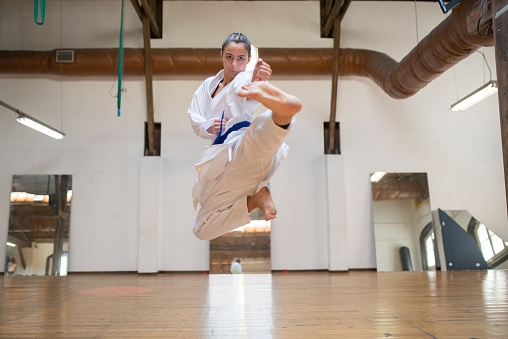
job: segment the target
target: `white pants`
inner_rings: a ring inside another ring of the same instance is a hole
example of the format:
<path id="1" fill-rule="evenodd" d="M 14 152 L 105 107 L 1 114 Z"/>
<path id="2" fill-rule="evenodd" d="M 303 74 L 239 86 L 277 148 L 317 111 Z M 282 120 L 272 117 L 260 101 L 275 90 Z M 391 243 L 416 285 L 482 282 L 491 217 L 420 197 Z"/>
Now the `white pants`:
<path id="1" fill-rule="evenodd" d="M 280 127 L 272 121 L 272 111 L 268 111 L 255 118 L 243 136 L 237 140 L 232 153 L 232 159 L 226 165 L 223 173 L 211 191 L 199 211 L 194 224 L 193 232 L 199 239 L 210 240 L 220 236 L 234 229 L 250 223 L 247 205 L 247 196 L 253 195 L 266 185 L 288 153 L 289 147 L 282 142 L 292 128 L 292 126 L 286 129 Z"/>

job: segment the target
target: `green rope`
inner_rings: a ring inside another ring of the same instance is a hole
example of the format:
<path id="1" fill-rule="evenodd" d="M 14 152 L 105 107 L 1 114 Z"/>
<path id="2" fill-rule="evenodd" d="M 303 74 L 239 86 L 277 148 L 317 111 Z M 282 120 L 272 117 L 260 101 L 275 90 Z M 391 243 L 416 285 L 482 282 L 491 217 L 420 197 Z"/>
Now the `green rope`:
<path id="1" fill-rule="evenodd" d="M 34 20 L 36 24 L 41 25 L 44 23 L 45 17 L 46 0 L 39 0 L 34 0 Z M 41 22 L 38 21 L 38 5 L 39 1 L 41 2 L 41 11 L 40 15 L 41 19 Z"/>
<path id="2" fill-rule="evenodd" d="M 117 106 L 118 111 L 117 114 L 118 118 L 120 115 L 121 100 L 122 84 L 123 62 L 123 30 L 124 8 L 124 0 L 122 0 L 121 13 L 121 18 L 120 39 L 119 46 L 118 79 L 118 85 Z"/>

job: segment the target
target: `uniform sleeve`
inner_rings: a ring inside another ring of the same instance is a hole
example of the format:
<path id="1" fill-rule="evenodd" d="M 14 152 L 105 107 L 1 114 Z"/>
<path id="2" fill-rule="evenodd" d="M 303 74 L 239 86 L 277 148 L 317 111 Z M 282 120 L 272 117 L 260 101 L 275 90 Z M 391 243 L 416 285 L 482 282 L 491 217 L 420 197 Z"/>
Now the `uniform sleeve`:
<path id="1" fill-rule="evenodd" d="M 196 135 L 202 138 L 207 139 L 212 139 L 216 137 L 216 135 L 208 133 L 207 130 L 212 126 L 214 122 L 214 118 L 210 119 L 206 118 L 205 106 L 204 102 L 203 97 L 207 93 L 203 93 L 205 86 L 202 84 L 194 94 L 191 104 L 188 111 L 188 115 L 190 120 L 191 125 Z"/>
<path id="2" fill-rule="evenodd" d="M 238 74 L 233 81 L 234 91 L 235 89 L 235 94 L 239 94 L 238 93 L 244 85 L 251 83 L 253 74 L 252 71 L 245 71 L 243 72 Z"/>
<path id="3" fill-rule="evenodd" d="M 235 94 L 237 95 L 243 86 L 252 82 L 253 71 L 244 71 L 236 76 L 234 80 Z M 243 106 L 242 113 L 247 113 L 245 112 L 251 113 L 256 107 L 260 105 L 260 103 L 252 99 L 248 98 L 242 98 L 238 97 L 240 101 Z"/>

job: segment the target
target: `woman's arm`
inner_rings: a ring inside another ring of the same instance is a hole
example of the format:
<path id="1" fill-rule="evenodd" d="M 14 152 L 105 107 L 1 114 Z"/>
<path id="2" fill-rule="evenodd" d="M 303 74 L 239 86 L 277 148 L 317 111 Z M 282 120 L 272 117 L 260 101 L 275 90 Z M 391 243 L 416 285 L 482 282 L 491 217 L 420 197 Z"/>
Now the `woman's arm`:
<path id="1" fill-rule="evenodd" d="M 271 76 L 272 72 L 270 65 L 262 60 L 260 57 L 257 62 L 253 71 L 252 82 L 261 81 L 268 81 Z"/>
<path id="2" fill-rule="evenodd" d="M 190 106 L 188 110 L 188 114 L 190 121 L 192 127 L 196 135 L 205 139 L 212 139 L 216 137 L 215 128 L 214 126 L 216 118 L 208 118 L 206 115 L 206 95 L 207 81 L 205 81 L 196 91 L 193 96 Z"/>

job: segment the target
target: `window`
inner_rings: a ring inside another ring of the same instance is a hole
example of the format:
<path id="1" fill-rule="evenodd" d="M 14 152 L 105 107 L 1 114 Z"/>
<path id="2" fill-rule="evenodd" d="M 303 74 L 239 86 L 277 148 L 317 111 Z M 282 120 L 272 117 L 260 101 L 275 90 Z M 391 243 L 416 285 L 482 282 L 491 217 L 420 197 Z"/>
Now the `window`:
<path id="1" fill-rule="evenodd" d="M 431 232 L 425 239 L 425 245 L 427 264 L 427 269 L 435 269 L 435 263 L 434 242 L 434 232 Z"/>
<path id="2" fill-rule="evenodd" d="M 438 265 L 436 265 L 436 260 L 435 237 L 433 223 L 431 222 L 425 226 L 420 234 L 420 249 L 421 253 L 422 263 L 423 270 L 436 270 Z"/>
<path id="3" fill-rule="evenodd" d="M 493 264 L 505 254 L 508 254 L 508 242 L 504 241 L 493 232 L 487 228 L 484 224 L 478 222 L 476 226 L 475 233 L 477 241 L 485 259 L 489 265 Z"/>
<path id="4" fill-rule="evenodd" d="M 61 258 L 60 270 L 59 275 L 62 276 L 66 276 L 68 272 L 67 273 L 68 265 L 68 257 L 67 255 L 63 255 Z"/>

